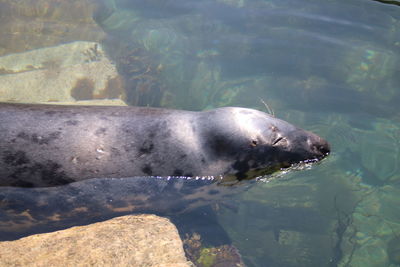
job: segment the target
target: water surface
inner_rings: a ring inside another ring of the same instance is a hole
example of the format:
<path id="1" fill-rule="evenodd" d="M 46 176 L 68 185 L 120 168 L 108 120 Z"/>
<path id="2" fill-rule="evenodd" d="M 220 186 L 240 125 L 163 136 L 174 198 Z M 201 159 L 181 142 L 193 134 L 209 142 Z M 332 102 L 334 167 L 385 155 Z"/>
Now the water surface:
<path id="1" fill-rule="evenodd" d="M 76 41 L 94 41 L 99 43 L 113 61 L 122 81 L 116 80 L 109 84 L 107 97 L 122 97 L 131 105 L 151 106 L 195 110 L 202 110 L 223 106 L 242 106 L 267 111 L 260 98 L 273 110 L 276 116 L 320 135 L 331 143 L 333 152 L 328 159 L 308 170 L 286 174 L 271 182 L 259 181 L 246 192 L 231 197 L 228 202 L 235 204 L 236 208 L 219 207 L 216 212 L 217 220 L 239 251 L 248 266 L 396 266 L 400 264 L 400 219 L 398 208 L 400 201 L 400 111 L 398 103 L 400 99 L 400 11 L 399 1 L 374 1 L 364 0 L 338 1 L 292 0 L 278 1 L 246 0 L 158 1 L 98 0 L 64 3 L 53 0 L 32 0 L 25 3 L 0 2 L 0 55 L 8 55 Z M 90 81 L 84 80 L 75 87 L 81 90 L 72 96 L 77 100 L 103 97 L 92 92 Z M 57 79 L 58 61 L 49 60 L 41 68 L 54 70 L 46 74 L 46 79 Z M 1 67 L 1 76 L 12 75 L 6 68 Z M 66 59 L 74 56 L 74 50 L 61 55 Z M 91 49 L 90 59 L 96 61 L 96 49 Z M 6 89 L 0 87 L 0 98 Z M 125 89 L 123 93 L 118 93 L 117 87 Z"/>

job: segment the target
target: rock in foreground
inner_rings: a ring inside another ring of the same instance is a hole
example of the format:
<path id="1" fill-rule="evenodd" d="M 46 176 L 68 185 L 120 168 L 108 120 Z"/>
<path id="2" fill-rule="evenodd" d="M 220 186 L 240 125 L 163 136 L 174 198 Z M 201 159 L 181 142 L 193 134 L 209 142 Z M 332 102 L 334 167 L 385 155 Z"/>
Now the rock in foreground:
<path id="1" fill-rule="evenodd" d="M 139 215 L 118 217 L 104 222 L 95 223 L 87 226 L 75 227 L 55 232 L 30 236 L 14 241 L 0 242 L 0 266 L 121 266 L 152 266 L 163 267 L 172 266 L 176 267 L 193 266 L 185 258 L 182 244 L 176 228 L 168 219 L 150 215 Z"/>

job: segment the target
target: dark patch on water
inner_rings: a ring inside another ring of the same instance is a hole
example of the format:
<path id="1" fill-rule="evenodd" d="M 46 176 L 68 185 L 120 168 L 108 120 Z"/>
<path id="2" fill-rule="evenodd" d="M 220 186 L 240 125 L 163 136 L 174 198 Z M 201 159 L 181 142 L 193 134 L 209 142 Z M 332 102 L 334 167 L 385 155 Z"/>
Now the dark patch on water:
<path id="1" fill-rule="evenodd" d="M 229 236 L 219 223 L 217 217 L 215 213 L 210 206 L 206 206 L 197 209 L 190 212 L 171 217 L 172 222 L 177 226 L 180 235 L 183 240 L 187 234 L 192 235 L 195 233 L 199 234 L 202 237 L 205 244 L 211 246 L 217 246 L 231 243 Z"/>
<path id="2" fill-rule="evenodd" d="M 218 195 L 216 194 L 221 193 L 217 190 L 212 189 L 214 190 L 209 190 L 208 193 L 210 195 Z"/>

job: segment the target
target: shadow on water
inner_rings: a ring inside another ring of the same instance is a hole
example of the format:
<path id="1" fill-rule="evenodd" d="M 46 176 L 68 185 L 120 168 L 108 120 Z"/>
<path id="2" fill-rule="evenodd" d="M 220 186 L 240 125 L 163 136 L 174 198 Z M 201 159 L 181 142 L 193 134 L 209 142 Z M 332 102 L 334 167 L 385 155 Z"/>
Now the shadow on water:
<path id="1" fill-rule="evenodd" d="M 135 177 L 117 179 L 113 178 L 93 179 L 56 187 L 40 188 L 26 188 L 4 187 L 0 188 L 0 240 L 13 240 L 27 235 L 58 230 L 74 226 L 88 224 L 127 214 L 150 213 L 169 217 L 177 227 L 183 240 L 191 236 L 200 235 L 205 248 L 232 244 L 232 239 L 237 240 L 233 244 L 239 248 L 239 252 L 245 252 L 242 256 L 248 266 L 261 266 L 268 263 L 268 266 L 294 266 L 291 259 L 307 251 L 299 262 L 302 267 L 307 261 L 310 267 L 332 258 L 330 266 L 336 266 L 342 258 L 342 246 L 345 232 L 351 223 L 351 212 L 345 207 L 354 201 L 346 201 L 343 196 L 336 200 L 335 192 L 348 190 L 333 182 L 330 191 L 314 189 L 315 184 L 291 183 L 290 178 L 281 185 L 279 181 L 273 182 L 271 187 L 260 181 L 245 181 L 233 186 L 219 185 L 215 181 L 178 178 Z M 266 251 L 254 258 L 250 251 L 254 249 L 254 242 L 259 243 Z M 336 212 L 328 215 L 324 213 L 332 208 Z M 249 249 L 245 240 L 251 240 Z M 336 242 L 332 245 L 332 233 Z M 334 206 L 329 199 L 335 198 Z M 283 252 L 281 260 L 276 257 Z M 244 234 L 243 238 L 238 238 L 238 234 Z M 326 196 L 320 200 L 319 194 Z M 250 194 L 243 198 L 243 194 Z"/>
<path id="2" fill-rule="evenodd" d="M 92 179 L 74 183 L 63 186 L 43 188 L 26 188 L 4 187 L 0 188 L 0 239 L 9 240 L 36 233 L 47 232 L 66 228 L 78 225 L 84 225 L 122 215 L 138 213 L 150 213 L 167 216 L 172 216 L 178 214 L 183 214 L 214 203 L 226 200 L 232 195 L 247 189 L 248 185 L 244 184 L 233 186 L 220 186 L 209 180 L 189 180 L 181 178 L 168 178 L 136 177 L 134 178 L 110 179 Z M 212 218 L 212 214 L 207 218 Z"/>
<path id="3" fill-rule="evenodd" d="M 395 0 L 394 1 L 388 0 L 372 0 L 374 1 L 386 4 L 400 6 L 400 2 L 399 1 L 395 1 Z"/>

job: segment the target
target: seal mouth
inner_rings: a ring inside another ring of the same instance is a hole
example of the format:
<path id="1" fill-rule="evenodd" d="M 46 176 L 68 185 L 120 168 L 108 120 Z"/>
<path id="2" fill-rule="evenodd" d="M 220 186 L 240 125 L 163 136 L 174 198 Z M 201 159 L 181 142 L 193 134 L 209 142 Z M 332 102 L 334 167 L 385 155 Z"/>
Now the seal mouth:
<path id="1" fill-rule="evenodd" d="M 296 162 L 289 165 L 285 164 L 281 165 L 280 171 L 286 173 L 292 171 L 299 171 L 303 170 L 310 169 L 316 164 L 322 160 L 331 153 L 328 150 L 326 153 L 317 157 L 307 159 Z"/>
<path id="2" fill-rule="evenodd" d="M 285 163 L 281 164 L 281 170 L 300 170 L 309 168 L 316 163 L 321 161 L 329 155 L 331 151 L 329 143 L 325 140 L 319 137 L 318 137 L 317 141 L 313 140 L 313 142 L 310 142 L 312 140 L 307 140 L 311 143 L 309 146 L 310 152 L 311 152 L 309 156 L 305 159 L 300 160 L 296 162 L 292 162 L 291 164 Z"/>
<path id="3" fill-rule="evenodd" d="M 315 156 L 315 157 L 310 158 L 299 162 L 301 165 L 301 163 L 308 164 L 315 163 L 320 161 L 327 157 L 330 153 L 330 150 L 325 147 L 318 147 L 320 148 L 315 148 L 315 151 L 313 151 Z"/>

